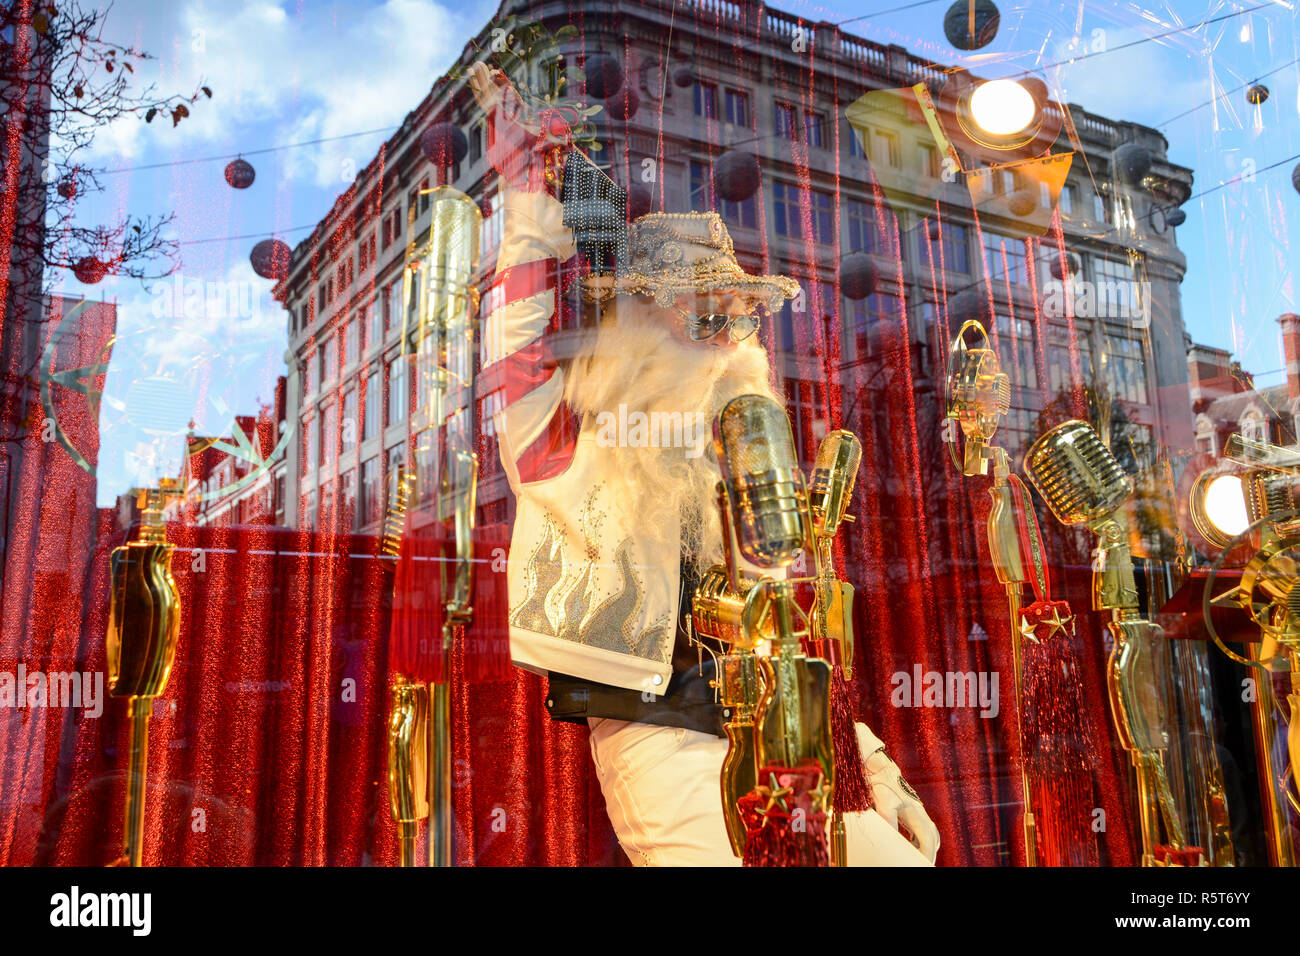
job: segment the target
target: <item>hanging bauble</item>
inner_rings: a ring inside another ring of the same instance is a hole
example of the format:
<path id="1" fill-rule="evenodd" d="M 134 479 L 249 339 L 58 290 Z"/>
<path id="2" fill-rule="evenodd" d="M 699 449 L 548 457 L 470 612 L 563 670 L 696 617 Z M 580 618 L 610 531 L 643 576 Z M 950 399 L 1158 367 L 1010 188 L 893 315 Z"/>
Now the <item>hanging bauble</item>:
<path id="1" fill-rule="evenodd" d="M 1128 185 L 1135 186 L 1139 184 L 1151 169 L 1152 159 L 1150 152 L 1144 147 L 1139 144 L 1130 142 L 1122 145 L 1115 150 L 1114 157 L 1114 172 L 1117 178 Z"/>
<path id="2" fill-rule="evenodd" d="M 108 269 L 104 263 L 92 256 L 88 256 L 79 260 L 73 267 L 73 272 L 78 281 L 87 285 L 93 285 L 102 280 L 107 273 Z"/>
<path id="3" fill-rule="evenodd" d="M 255 244 L 250 254 L 250 262 L 255 273 L 264 279 L 283 279 L 288 275 L 291 256 L 290 246 L 278 239 L 264 239 Z"/>
<path id="4" fill-rule="evenodd" d="M 941 227 L 940 222 L 936 219 L 929 219 L 927 225 L 927 234 L 931 242 L 936 242 L 940 239 L 941 233 Z"/>
<path id="5" fill-rule="evenodd" d="M 653 205 L 653 194 L 649 184 L 637 182 L 630 185 L 627 190 L 627 215 L 629 221 L 633 221 L 651 212 Z"/>
<path id="6" fill-rule="evenodd" d="M 639 96 L 632 87 L 625 85 L 614 95 L 609 99 L 606 108 L 610 116 L 616 119 L 624 121 L 630 120 L 639 108 Z"/>
<path id="7" fill-rule="evenodd" d="M 245 189 L 252 185 L 255 179 L 255 169 L 250 163 L 240 157 L 225 166 L 224 174 L 226 181 L 234 189 Z"/>
<path id="8" fill-rule="evenodd" d="M 741 202 L 751 197 L 758 190 L 761 180 L 761 170 L 755 154 L 743 150 L 731 149 L 721 154 L 714 167 L 714 181 L 718 196 L 726 201 Z"/>
<path id="9" fill-rule="evenodd" d="M 1268 99 L 1270 92 L 1268 88 L 1262 84 L 1253 84 L 1246 90 L 1246 98 L 1248 102 L 1253 105 L 1260 105 Z"/>
<path id="10" fill-rule="evenodd" d="M 989 325 L 989 295 L 987 289 L 981 286 L 976 286 L 962 291 L 951 297 L 948 302 L 948 317 L 950 323 L 961 323 L 972 320 L 981 322 L 987 329 Z"/>
<path id="11" fill-rule="evenodd" d="M 72 199 L 76 195 L 77 189 L 77 185 L 75 177 L 69 175 L 60 180 L 56 186 L 56 190 L 59 196 L 66 200 Z"/>
<path id="12" fill-rule="evenodd" d="M 1031 215 L 1037 208 L 1038 202 L 1035 196 L 1027 191 L 1022 190 L 1012 194 L 1008 199 L 1008 206 L 1013 215 L 1023 217 Z"/>
<path id="13" fill-rule="evenodd" d="M 976 50 L 988 45 L 996 36 L 1000 22 L 1000 14 L 992 0 L 958 0 L 949 9 L 944 18 L 944 31 L 949 41 L 955 48 L 963 50 Z M 972 30 L 972 7 L 974 29 Z"/>
<path id="14" fill-rule="evenodd" d="M 1067 275 L 1078 275 L 1082 266 L 1080 258 L 1076 253 L 1067 251 L 1065 255 L 1065 268 L 1063 272 L 1061 257 L 1058 250 L 1048 247 L 1047 249 L 1049 268 L 1052 277 L 1058 281 L 1064 281 Z"/>
<path id="15" fill-rule="evenodd" d="M 608 54 L 597 53 L 587 57 L 583 66 L 586 90 L 589 96 L 598 99 L 605 99 L 617 93 L 623 85 L 623 72 L 619 61 Z"/>
<path id="16" fill-rule="evenodd" d="M 877 284 L 878 272 L 870 255 L 860 252 L 852 252 L 842 257 L 839 270 L 841 293 L 851 300 L 858 301 L 864 299 L 873 292 Z"/>
<path id="17" fill-rule="evenodd" d="M 1166 215 L 1166 221 L 1169 226 L 1177 227 L 1184 224 L 1187 217 L 1185 211 L 1180 208 L 1175 208 L 1168 211 Z"/>
<path id="18" fill-rule="evenodd" d="M 468 141 L 463 131 L 455 124 L 443 122 L 431 125 L 421 136 L 421 148 L 428 160 L 441 167 L 450 167 L 462 161 L 468 153 Z"/>
<path id="19" fill-rule="evenodd" d="M 492 214 L 492 203 L 490 197 L 483 197 L 478 202 L 479 211 L 483 219 L 488 219 Z"/>
<path id="20" fill-rule="evenodd" d="M 1300 192 L 1300 162 L 1293 169 L 1291 180 L 1292 178 L 1293 188 L 1298 192 Z"/>
<path id="21" fill-rule="evenodd" d="M 691 86 L 696 82 L 696 73 L 693 68 L 686 66 L 681 66 L 674 69 L 672 75 L 673 82 L 677 87 L 684 88 Z"/>

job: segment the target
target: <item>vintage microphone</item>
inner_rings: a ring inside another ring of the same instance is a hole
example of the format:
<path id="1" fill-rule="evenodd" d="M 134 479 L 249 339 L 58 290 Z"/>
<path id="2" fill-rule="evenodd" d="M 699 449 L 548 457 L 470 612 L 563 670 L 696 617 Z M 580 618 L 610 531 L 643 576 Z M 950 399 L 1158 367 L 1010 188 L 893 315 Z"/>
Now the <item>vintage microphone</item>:
<path id="1" fill-rule="evenodd" d="M 173 545 L 168 543 L 161 513 L 169 497 L 179 496 L 178 480 L 164 478 L 158 488 L 142 491 L 143 522 L 137 539 L 114 549 L 111 555 L 111 599 L 106 641 L 109 695 L 127 698 L 130 724 L 123 856 L 116 862 L 139 868 L 143 861 L 145 790 L 148 750 L 148 723 L 155 699 L 163 693 L 175 659 L 181 618 L 180 595 L 170 569 Z"/>
<path id="2" fill-rule="evenodd" d="M 834 783 L 834 761 L 830 714 L 830 663 L 803 655 L 799 637 L 811 635 L 807 617 L 794 601 L 794 583 L 766 576 L 753 589 L 749 599 L 771 604 L 771 656 L 757 658 L 764 685 L 754 713 L 754 745 L 757 785 L 739 801 L 748 832 L 743 855 L 746 865 L 824 865 L 830 860 L 823 828 L 815 822 L 831 808 Z M 812 541 L 812 524 L 803 477 L 796 464 L 793 437 L 787 415 L 772 399 L 746 394 L 728 402 L 714 423 L 714 437 L 731 531 L 741 555 L 759 568 L 782 576 Z M 804 827 L 795 825 L 799 813 L 811 818 Z"/>
<path id="3" fill-rule="evenodd" d="M 451 661 L 454 642 L 472 620 L 473 540 L 477 458 L 471 450 L 473 385 L 473 321 L 479 298 L 475 284 L 482 213 L 470 197 L 446 185 L 433 188 L 427 241 L 408 240 L 404 288 L 403 352 L 416 356 L 415 371 L 424 400 L 408 420 L 411 433 L 424 436 L 419 456 L 433 465 L 434 474 L 415 475 L 409 467 L 400 475 L 384 532 L 383 553 L 399 559 L 396 574 L 409 604 L 429 590 L 427 581 L 419 581 L 415 563 L 400 558 L 405 517 L 419 481 L 436 500 L 433 528 L 445 532 L 454 549 L 450 560 L 438 562 L 442 623 L 439 635 L 428 635 L 426 621 L 414 622 L 415 608 L 407 608 L 406 632 L 397 626 L 392 655 L 397 673 L 392 691 L 389 730 L 389 781 L 392 812 L 401 832 L 401 865 L 414 866 L 419 821 L 431 815 L 428 858 L 431 866 L 452 865 L 451 746 Z M 416 771 L 425 771 L 424 781 L 415 780 Z"/>
<path id="4" fill-rule="evenodd" d="M 1199 864 L 1204 855 L 1200 847 L 1188 847 L 1162 759 L 1169 740 L 1153 662 L 1154 645 L 1164 633 L 1159 627 L 1141 617 L 1129 541 L 1129 523 L 1123 509 L 1135 486 L 1093 428 L 1084 421 L 1072 420 L 1056 426 L 1039 438 L 1026 454 L 1025 470 L 1057 519 L 1068 526 L 1086 526 L 1100 537 L 1093 566 L 1093 609 L 1112 611 L 1108 626 L 1115 641 L 1108 666 L 1108 684 L 1112 715 L 1123 746 L 1129 751 L 1137 776 L 1144 866 Z M 1162 814 L 1169 846 L 1159 844 L 1159 825 Z"/>

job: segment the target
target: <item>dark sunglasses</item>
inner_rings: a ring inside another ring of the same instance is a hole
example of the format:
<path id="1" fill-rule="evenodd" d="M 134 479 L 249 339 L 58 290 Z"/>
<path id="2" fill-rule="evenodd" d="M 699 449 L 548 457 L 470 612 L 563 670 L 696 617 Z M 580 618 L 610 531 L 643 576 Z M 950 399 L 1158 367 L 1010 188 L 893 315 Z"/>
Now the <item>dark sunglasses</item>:
<path id="1" fill-rule="evenodd" d="M 747 314 L 735 315 L 724 313 L 714 313 L 696 314 L 676 309 L 685 320 L 688 335 L 692 341 L 706 341 L 718 335 L 724 328 L 728 329 L 730 341 L 738 343 L 745 340 L 756 332 L 760 323 L 760 316 L 756 314 Z"/>

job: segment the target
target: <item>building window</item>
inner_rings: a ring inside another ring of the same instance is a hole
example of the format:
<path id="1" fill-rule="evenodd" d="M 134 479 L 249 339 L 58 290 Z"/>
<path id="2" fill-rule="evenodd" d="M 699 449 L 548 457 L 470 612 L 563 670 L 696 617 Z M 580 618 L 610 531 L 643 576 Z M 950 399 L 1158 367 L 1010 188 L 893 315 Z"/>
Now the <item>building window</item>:
<path id="1" fill-rule="evenodd" d="M 373 456 L 362 463 L 358 515 L 359 526 L 366 526 L 378 520 L 380 508 L 380 476 L 379 472 L 380 462 L 379 456 Z"/>
<path id="2" fill-rule="evenodd" d="M 965 226 L 954 223 L 947 223 L 941 226 L 939 240 L 929 240 L 931 260 L 936 270 L 941 268 L 947 271 L 964 273 L 969 272 L 969 265 L 967 245 L 967 231 Z"/>
<path id="3" fill-rule="evenodd" d="M 317 422 L 313 420 L 307 423 L 302 440 L 305 446 L 303 457 L 303 474 L 306 475 L 314 472 L 317 466 L 319 441 Z"/>
<path id="4" fill-rule="evenodd" d="M 316 493 L 314 489 L 305 494 L 301 499 L 301 510 L 299 522 L 299 527 L 305 529 L 310 530 L 314 527 L 316 515 Z"/>
<path id="5" fill-rule="evenodd" d="M 872 206 L 863 201 L 850 199 L 844 202 L 844 212 L 848 230 L 848 252 L 874 252 L 876 226 Z"/>
<path id="6" fill-rule="evenodd" d="M 335 460 L 338 440 L 338 409 L 336 405 L 332 404 L 323 409 L 320 419 L 320 441 L 322 466 L 327 466 Z"/>
<path id="7" fill-rule="evenodd" d="M 1037 389 L 1037 375 L 1035 359 L 1034 323 L 1024 319 L 1013 319 L 1005 315 L 997 315 L 995 322 L 995 344 L 1002 361 L 1003 370 L 1009 374 L 1013 385 L 1030 389 Z"/>
<path id="8" fill-rule="evenodd" d="M 386 457 L 386 474 L 385 483 L 386 495 L 389 509 L 396 510 L 397 506 L 399 485 L 403 478 L 406 471 L 406 463 L 405 444 L 392 446 L 388 449 Z M 407 500 L 408 508 L 416 502 Z M 424 433 L 425 438 L 431 433 Z"/>
<path id="9" fill-rule="evenodd" d="M 774 128 L 777 136 L 791 140 L 797 139 L 797 113 L 794 106 L 778 102 L 774 107 Z"/>
<path id="10" fill-rule="evenodd" d="M 341 424 L 341 436 L 342 450 L 347 453 L 355 448 L 358 427 L 357 416 L 357 389 L 353 388 L 344 393 L 343 400 L 343 418 Z"/>
<path id="11" fill-rule="evenodd" d="M 891 131 L 877 129 L 873 131 L 873 138 L 872 149 L 870 157 L 873 163 L 884 164 L 894 168 L 900 167 L 901 161 L 898 135 Z"/>
<path id="12" fill-rule="evenodd" d="M 874 330 L 881 322 L 896 319 L 899 306 L 897 296 L 873 293 L 863 300 L 844 299 L 841 314 L 841 322 L 843 329 L 842 351 L 841 358 L 845 363 L 866 358 L 875 350 L 872 343 L 876 335 Z"/>
<path id="13" fill-rule="evenodd" d="M 402 280 L 398 278 L 388 284 L 384 294 L 383 318 L 385 335 L 391 332 L 396 325 L 400 324 L 401 314 Z"/>
<path id="14" fill-rule="evenodd" d="M 352 366 L 359 360 L 360 350 L 360 334 L 361 322 L 354 318 L 348 321 L 345 330 L 345 366 Z M 364 318 L 364 312 L 361 317 Z"/>
<path id="15" fill-rule="evenodd" d="M 372 438 L 379 433 L 381 426 L 381 406 L 382 390 L 379 371 L 375 370 L 368 375 L 365 382 L 363 432 L 363 441 Z"/>
<path id="16" fill-rule="evenodd" d="M 808 238 L 805 232 L 805 211 L 812 231 L 811 238 L 821 243 L 830 243 L 834 240 L 833 229 L 832 198 L 829 194 L 814 190 L 804 193 L 799 187 L 778 181 L 773 183 L 773 204 L 775 212 L 776 234 L 793 238 Z"/>
<path id="17" fill-rule="evenodd" d="M 338 528 L 349 531 L 355 529 L 357 512 L 356 505 L 355 474 L 354 470 L 349 470 L 340 476 L 338 498 L 339 520 Z"/>
<path id="18" fill-rule="evenodd" d="M 310 350 L 308 355 L 302 383 L 302 395 L 303 397 L 315 391 L 318 385 L 317 379 L 318 369 L 316 350 Z"/>
<path id="19" fill-rule="evenodd" d="M 867 158 L 867 152 L 863 145 L 864 141 L 869 135 L 869 131 L 865 129 L 861 130 L 854 127 L 850 124 L 847 138 L 849 154 L 851 158 L 858 158 L 863 159 Z"/>
<path id="20" fill-rule="evenodd" d="M 320 364 L 321 374 L 320 383 L 322 387 L 327 383 L 333 382 L 337 375 L 337 361 L 338 357 L 337 344 L 333 338 L 328 338 L 318 347 L 318 359 Z"/>
<path id="21" fill-rule="evenodd" d="M 982 237 L 984 264 L 987 279 L 991 281 L 1004 276 L 1013 285 L 1025 285 L 1027 272 L 1024 256 L 1024 243 L 984 231 Z"/>
<path id="22" fill-rule="evenodd" d="M 482 219 L 480 239 L 480 256 L 485 258 L 499 246 L 503 235 L 504 219 L 504 208 L 494 195 L 487 200 L 490 206 L 490 213 Z"/>
<path id="23" fill-rule="evenodd" d="M 693 88 L 693 108 L 695 115 L 711 119 L 718 119 L 718 104 L 717 87 L 713 84 L 696 81 Z"/>
<path id="24" fill-rule="evenodd" d="M 725 95 L 725 119 L 730 124 L 748 128 L 750 124 L 748 100 L 747 94 L 739 90 L 727 89 Z"/>
<path id="25" fill-rule="evenodd" d="M 716 196 L 709 174 L 709 169 L 704 163 L 692 162 L 690 166 L 690 209 L 698 211 L 711 209 L 719 212 L 730 225 L 756 229 L 757 223 L 757 205 L 754 195 L 739 203 L 722 200 Z"/>
<path id="26" fill-rule="evenodd" d="M 938 150 L 935 146 L 927 143 L 920 143 L 917 147 L 917 157 L 918 167 L 922 175 L 931 178 L 939 178 L 941 173 Z"/>
<path id="27" fill-rule="evenodd" d="M 1142 316 L 1141 286 L 1135 281 L 1133 268 L 1127 261 L 1121 262 L 1093 256 L 1092 263 L 1094 278 L 1094 315 L 1114 319 L 1127 319 Z"/>
<path id="28" fill-rule="evenodd" d="M 409 392 L 407 376 L 407 362 L 406 357 L 399 355 L 388 364 L 388 425 L 405 420 L 409 405 Z"/>
<path id="29" fill-rule="evenodd" d="M 1104 378 L 1116 399 L 1141 404 L 1147 403 L 1147 391 L 1145 361 L 1141 340 L 1106 334 L 1102 337 L 1103 347 L 1102 361 Z"/>
<path id="30" fill-rule="evenodd" d="M 1065 330 L 1055 331 L 1049 339 L 1046 366 L 1050 392 L 1057 395 L 1069 394 L 1076 383 L 1074 370 L 1076 361 L 1079 369 L 1078 384 L 1084 386 L 1091 385 L 1094 380 L 1093 360 L 1089 343 L 1091 334 L 1089 326 L 1076 320 L 1075 327 L 1076 335 L 1073 348 Z"/>

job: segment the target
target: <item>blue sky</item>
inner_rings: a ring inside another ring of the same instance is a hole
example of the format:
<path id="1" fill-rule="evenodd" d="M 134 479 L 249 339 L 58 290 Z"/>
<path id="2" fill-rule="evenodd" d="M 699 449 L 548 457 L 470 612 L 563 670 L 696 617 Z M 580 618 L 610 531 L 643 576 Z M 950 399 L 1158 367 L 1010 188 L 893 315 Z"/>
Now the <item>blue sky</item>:
<path id="1" fill-rule="evenodd" d="M 320 145 L 249 156 L 258 173 L 253 187 L 235 192 L 222 179 L 223 163 L 193 160 L 396 126 L 498 5 L 494 1 L 442 4 L 424 0 L 298 3 L 116 0 L 105 33 L 115 40 L 137 44 L 159 58 L 138 71 L 142 81 L 156 81 L 163 92 L 188 91 L 205 81 L 216 93 L 175 130 L 166 121 L 121 123 L 100 135 L 91 162 L 114 171 L 102 177 L 107 190 L 82 202 L 77 215 L 87 223 L 119 215 L 175 212 L 185 278 L 241 282 L 242 303 L 233 316 L 221 308 L 186 311 L 153 284 L 111 278 L 87 288 L 68 275 L 58 281 L 62 291 L 118 301 L 119 331 L 101 421 L 100 504 L 109 504 L 126 486 L 177 468 L 184 426 L 193 417 L 200 432 L 224 430 L 231 414 L 255 411 L 255 398 L 270 399 L 286 346 L 284 315 L 247 263 L 256 238 L 275 232 L 293 244 L 320 219 L 355 173 L 373 156 L 386 133 L 371 133 Z M 1053 97 L 1110 117 L 1160 127 L 1170 142 L 1170 159 L 1194 170 L 1197 192 L 1300 152 L 1300 51 L 1293 5 L 1278 2 L 1245 16 L 1044 71 Z M 1300 199 L 1289 181 L 1293 162 L 1189 202 L 1177 239 L 1189 262 L 1182 294 L 1184 319 L 1195 341 L 1232 349 L 1262 385 L 1282 381 L 1277 315 L 1298 309 L 1290 243 L 1300 217 Z M 965 64 L 990 77 L 1066 60 L 1074 37 L 1110 47 L 1259 4 L 1188 0 L 1142 7 L 1129 3 L 1027 0 L 1000 3 L 1003 23 L 993 44 L 974 54 L 961 55 L 944 40 L 941 20 L 950 0 L 882 14 L 907 0 L 787 1 L 776 5 L 807 19 L 837 21 L 869 14 L 845 28 L 878 42 L 895 43 L 940 62 Z M 1167 125 L 1169 118 L 1286 63 L 1263 81 L 1273 94 L 1260 108 L 1249 106 L 1240 90 Z"/>

